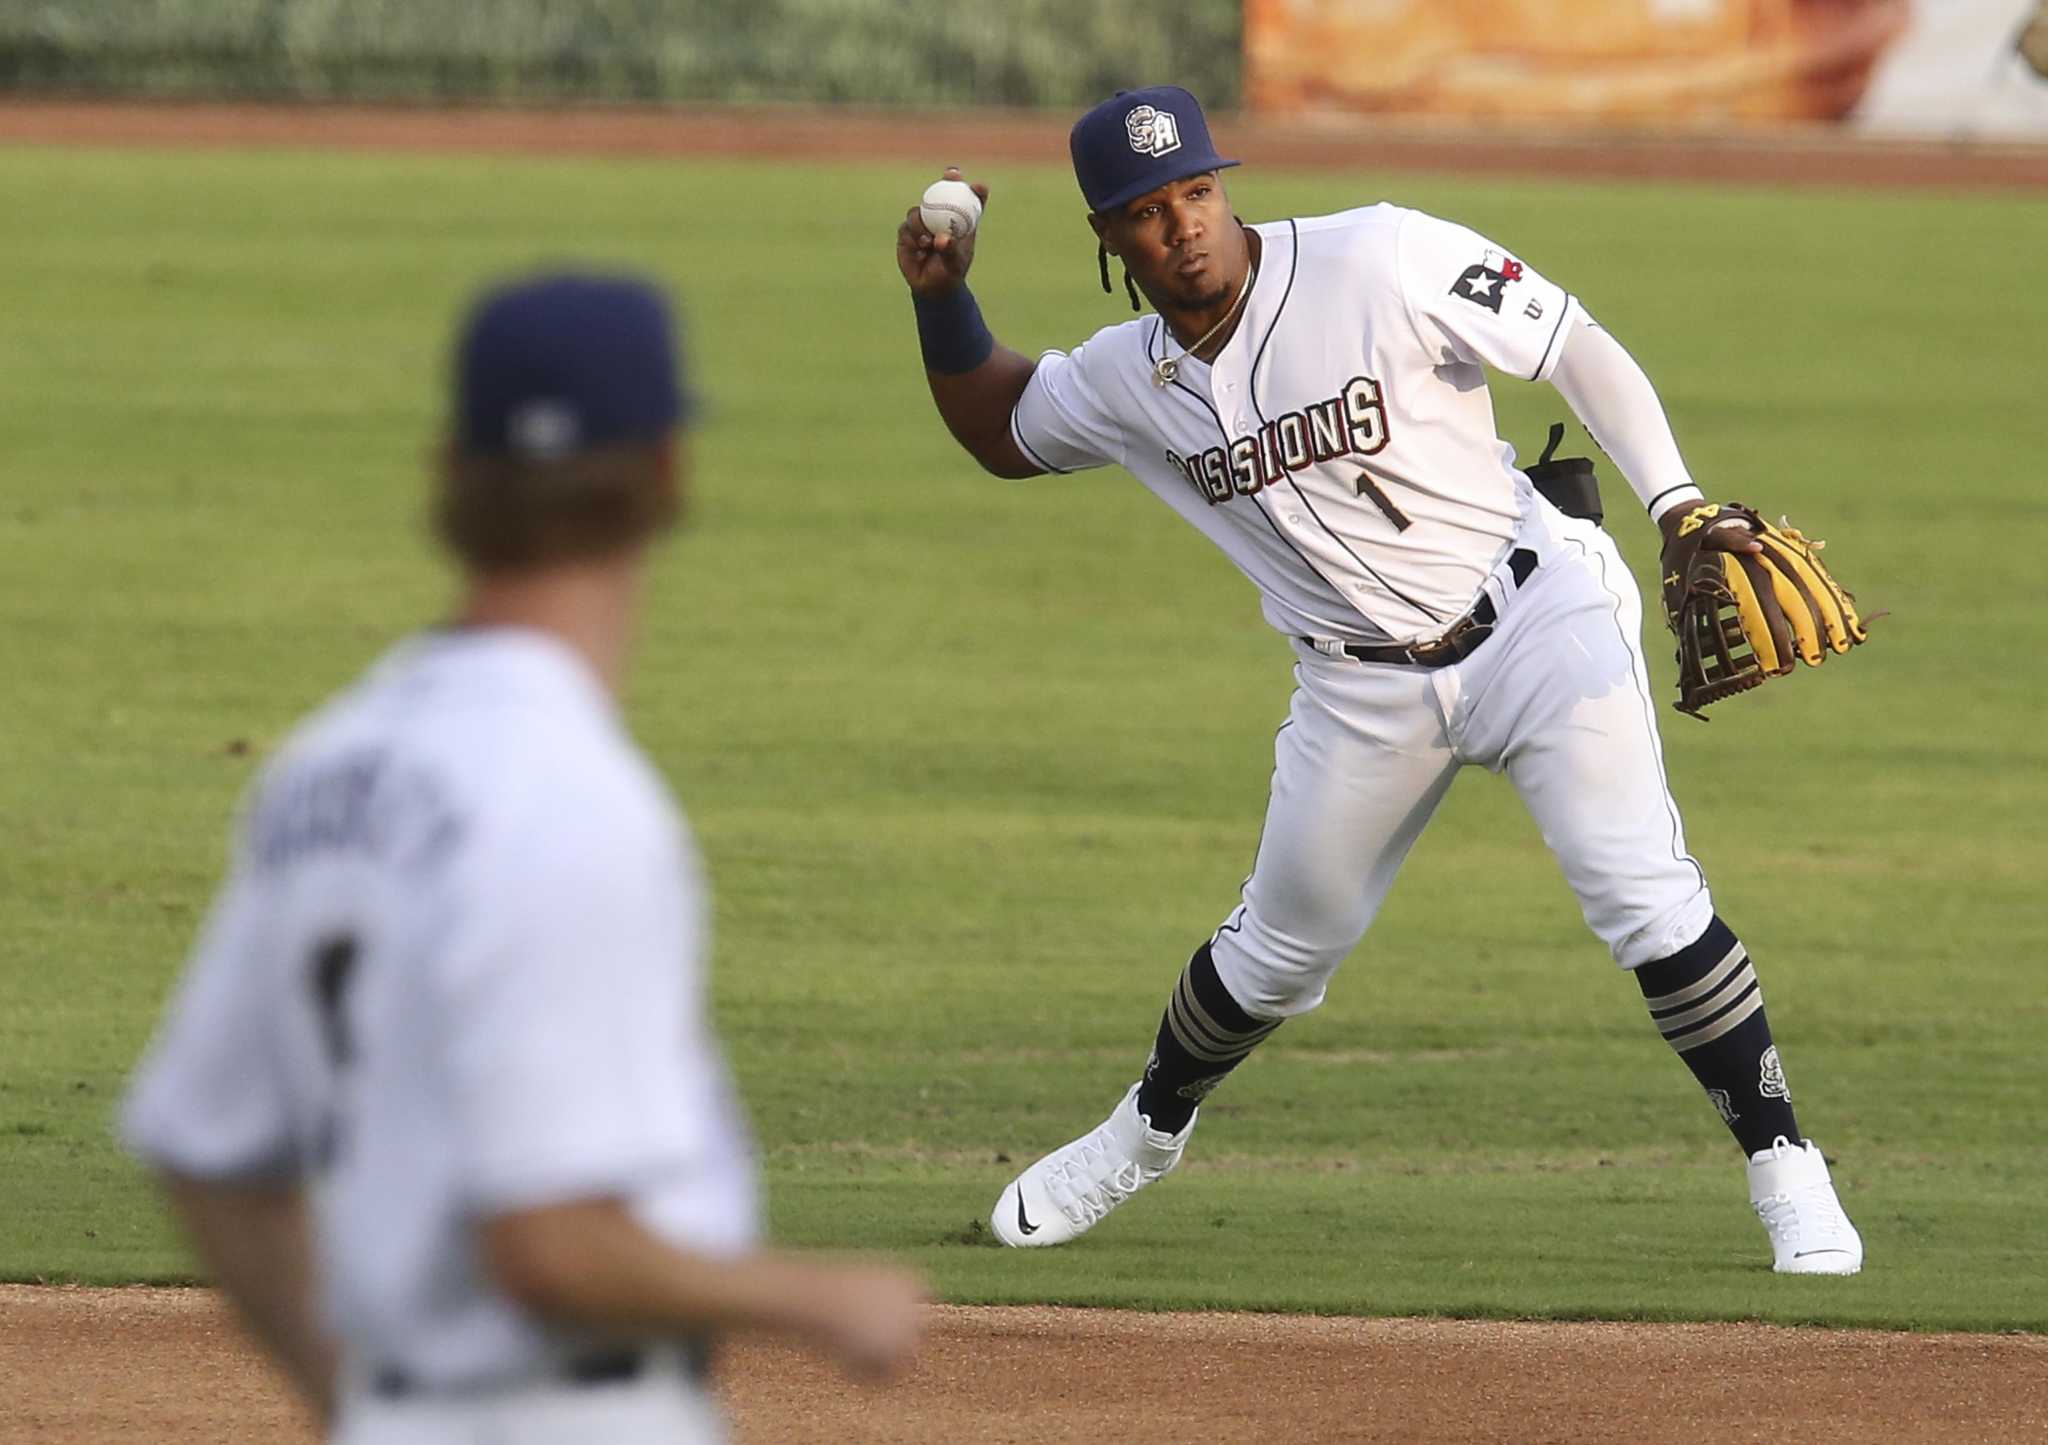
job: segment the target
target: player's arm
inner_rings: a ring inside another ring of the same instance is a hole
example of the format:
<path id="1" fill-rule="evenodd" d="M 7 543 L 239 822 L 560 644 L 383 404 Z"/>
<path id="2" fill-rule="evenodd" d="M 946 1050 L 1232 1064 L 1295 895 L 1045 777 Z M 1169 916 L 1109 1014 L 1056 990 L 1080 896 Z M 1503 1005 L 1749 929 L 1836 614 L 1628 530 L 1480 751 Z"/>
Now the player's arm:
<path id="1" fill-rule="evenodd" d="M 332 1414 L 338 1355 L 318 1323 L 315 1300 L 313 1247 L 303 1192 L 296 1183 L 246 1184 L 209 1181 L 167 1172 L 160 1175 L 169 1199 L 206 1270 L 224 1292 L 257 1342 L 280 1364 L 299 1391 L 324 1420 Z"/>
<path id="2" fill-rule="evenodd" d="M 989 472 L 1005 478 L 1026 478 L 1043 472 L 1017 445 L 1009 429 L 1012 414 L 1036 367 L 1032 359 L 995 342 L 965 281 L 974 255 L 976 232 L 962 238 L 932 235 L 914 205 L 898 230 L 896 252 L 899 267 L 911 291 L 928 383 L 937 409 L 955 439 Z M 975 182 L 973 189 L 986 204 L 987 186 Z M 945 171 L 948 179 L 961 179 L 957 167 Z"/>
<path id="3" fill-rule="evenodd" d="M 1577 299 L 1522 260 L 1465 227 L 1415 211 L 1404 218 L 1397 239 L 1397 262 L 1402 287 L 1421 345 L 1441 363 L 1483 364 L 1507 375 L 1553 384 L 1602 448 L 1612 457 L 1652 518 L 1667 530 L 1703 497 L 1683 463 L 1656 390 L 1628 352 L 1589 315 Z"/>
<path id="4" fill-rule="evenodd" d="M 303 1397 L 324 1417 L 331 1411 L 335 1390 L 336 1352 L 317 1322 L 312 1230 L 300 1181 L 304 1164 L 287 1091 L 277 1072 L 273 1033 L 278 1022 L 267 991 L 255 982 L 274 966 L 265 935 L 266 899 L 255 883 L 243 847 L 194 947 L 192 959 L 122 1105 L 121 1131 L 125 1145 L 152 1168 L 207 1274 L 218 1283 L 262 1348 L 279 1362 Z"/>
<path id="5" fill-rule="evenodd" d="M 1652 519 L 1668 537 L 1685 513 L 1705 499 L 1682 459 L 1665 410 L 1649 377 L 1621 344 L 1581 309 L 1567 324 L 1551 381 L 1596 441 L 1615 462 Z M 1722 550 L 1756 551 L 1760 544 L 1732 530 L 1714 543 Z"/>
<path id="6" fill-rule="evenodd" d="M 596 1330 L 633 1334 L 761 1331 L 804 1339 L 860 1373 L 880 1373 L 904 1362 L 917 1338 L 924 1290 L 908 1272 L 885 1267 L 817 1262 L 765 1250 L 730 1258 L 674 1247 L 643 1228 L 620 1200 L 598 1198 L 500 1214 L 483 1225 L 484 1255 L 495 1280 L 519 1304 L 543 1318 Z"/>

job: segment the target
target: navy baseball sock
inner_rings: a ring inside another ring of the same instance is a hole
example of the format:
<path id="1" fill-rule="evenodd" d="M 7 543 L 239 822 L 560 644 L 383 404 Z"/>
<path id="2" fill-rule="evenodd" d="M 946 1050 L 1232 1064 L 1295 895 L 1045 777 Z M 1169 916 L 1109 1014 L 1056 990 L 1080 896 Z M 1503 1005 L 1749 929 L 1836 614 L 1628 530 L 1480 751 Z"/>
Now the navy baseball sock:
<path id="1" fill-rule="evenodd" d="M 1247 1015 L 1225 989 L 1214 965 L 1207 942 L 1193 956 L 1176 985 L 1162 1020 L 1138 1095 L 1138 1108 L 1154 1129 L 1172 1134 L 1184 1129 L 1203 1098 L 1283 1021 L 1279 1019 L 1259 1020 Z"/>
<path id="2" fill-rule="evenodd" d="M 1761 990 L 1745 948 L 1717 915 L 1699 940 L 1673 956 L 1640 966 L 1634 971 L 1654 1022 L 1699 1082 L 1747 1155 L 1766 1149 L 1781 1135 L 1796 1146 L 1802 1139 L 1791 1104 L 1788 1087 L 1766 1017 Z"/>

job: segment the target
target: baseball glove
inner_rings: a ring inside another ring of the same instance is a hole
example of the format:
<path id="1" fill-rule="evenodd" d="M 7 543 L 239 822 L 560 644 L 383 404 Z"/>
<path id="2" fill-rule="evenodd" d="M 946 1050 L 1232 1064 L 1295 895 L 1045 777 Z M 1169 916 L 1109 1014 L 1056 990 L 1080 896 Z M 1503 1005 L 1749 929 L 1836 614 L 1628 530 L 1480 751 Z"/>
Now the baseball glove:
<path id="1" fill-rule="evenodd" d="M 1695 505 L 1668 527 L 1662 556 L 1663 598 L 1667 622 L 1677 637 L 1679 711 L 1704 720 L 1704 707 L 1791 672 L 1799 659 L 1818 667 L 1830 651 L 1841 655 L 1868 638 L 1851 594 L 1836 582 L 1819 557 L 1821 546 L 1788 525 L 1774 526 L 1739 502 Z M 1762 546 L 1756 553 L 1723 550 L 1710 544 L 1715 533 L 1727 527 L 1744 527 Z"/>

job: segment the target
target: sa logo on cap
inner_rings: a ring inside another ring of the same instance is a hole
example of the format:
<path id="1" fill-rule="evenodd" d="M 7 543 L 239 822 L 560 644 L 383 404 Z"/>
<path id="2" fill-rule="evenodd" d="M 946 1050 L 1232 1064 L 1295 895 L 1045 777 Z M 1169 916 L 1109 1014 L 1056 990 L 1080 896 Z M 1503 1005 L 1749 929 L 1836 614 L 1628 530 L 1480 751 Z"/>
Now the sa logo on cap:
<path id="1" fill-rule="evenodd" d="M 1180 148 L 1181 142 L 1175 117 L 1169 112 L 1160 111 L 1150 105 L 1140 105 L 1127 114 L 1126 125 L 1130 145 L 1135 152 L 1155 158 Z"/>
<path id="2" fill-rule="evenodd" d="M 576 449 L 581 430 L 578 413 L 568 402 L 551 398 L 540 398 L 525 402 L 510 415 L 507 428 L 509 439 L 517 451 L 539 459 L 550 460 L 565 456 Z"/>

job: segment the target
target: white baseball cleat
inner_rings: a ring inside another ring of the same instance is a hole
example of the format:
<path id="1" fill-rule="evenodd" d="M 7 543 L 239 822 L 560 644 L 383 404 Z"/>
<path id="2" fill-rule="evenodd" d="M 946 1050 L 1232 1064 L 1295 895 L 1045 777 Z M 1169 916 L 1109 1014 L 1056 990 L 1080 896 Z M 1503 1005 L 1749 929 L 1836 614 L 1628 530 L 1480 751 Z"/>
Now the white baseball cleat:
<path id="1" fill-rule="evenodd" d="M 1752 1156 L 1747 1167 L 1752 1204 L 1772 1240 L 1776 1273 L 1854 1275 L 1862 1268 L 1863 1248 L 1858 1232 L 1844 1214 L 1820 1150 L 1809 1140 L 1796 1147 L 1780 1135 L 1771 1147 Z"/>
<path id="2" fill-rule="evenodd" d="M 1135 1192 L 1176 1168 L 1195 1123 L 1193 1116 L 1179 1133 L 1170 1135 L 1153 1129 L 1137 1108 L 1138 1086 L 1134 1084 L 1106 1121 L 1092 1131 L 1038 1160 L 1004 1188 L 990 1216 L 991 1230 L 1003 1244 L 1013 1247 L 1043 1247 L 1063 1244 L 1081 1235 Z"/>

